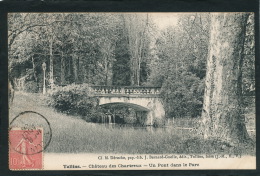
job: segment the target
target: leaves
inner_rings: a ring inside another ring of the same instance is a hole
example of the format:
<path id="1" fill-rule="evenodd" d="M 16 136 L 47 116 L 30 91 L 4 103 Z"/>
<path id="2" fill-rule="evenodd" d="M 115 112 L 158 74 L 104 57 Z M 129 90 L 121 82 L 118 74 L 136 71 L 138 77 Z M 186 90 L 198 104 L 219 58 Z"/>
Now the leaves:
<path id="1" fill-rule="evenodd" d="M 12 73 L 14 67 L 20 63 L 31 60 L 33 56 L 38 67 L 45 61 L 47 65 L 47 72 L 50 72 L 50 57 L 53 57 L 54 67 L 54 82 L 57 84 L 69 84 L 74 82 L 81 83 L 86 82 L 96 84 L 106 84 L 106 80 L 109 74 L 106 70 L 110 68 L 115 59 L 114 52 L 115 47 L 114 43 L 118 39 L 116 31 L 119 23 L 118 15 L 94 13 L 43 13 L 13 13 L 9 15 L 9 54 L 10 61 L 9 64 L 9 68 Z M 36 77 L 41 77 L 42 71 L 39 67 Z M 72 61 L 76 63 L 72 67 Z M 16 75 L 19 79 L 22 75 Z M 100 67 L 105 62 L 107 63 Z"/>
<path id="2" fill-rule="evenodd" d="M 85 116 L 93 111 L 97 104 L 97 98 L 93 97 L 89 87 L 87 84 L 77 85 L 73 84 L 68 86 L 58 88 L 50 94 L 50 100 L 48 103 L 49 105 L 59 111 L 69 113 L 67 114 L 72 114 L 76 115 Z"/>
<path id="3" fill-rule="evenodd" d="M 162 86 L 162 95 L 167 116 L 170 118 L 175 117 L 179 117 L 190 116 L 195 117 L 200 115 L 202 107 L 204 84 L 204 80 L 206 69 L 206 64 L 208 36 L 208 15 L 202 14 L 188 14 L 182 16 L 179 21 L 178 25 L 173 27 L 169 27 L 162 31 L 156 41 L 155 46 L 155 54 L 150 64 L 151 69 L 151 73 L 148 79 L 151 85 Z"/>

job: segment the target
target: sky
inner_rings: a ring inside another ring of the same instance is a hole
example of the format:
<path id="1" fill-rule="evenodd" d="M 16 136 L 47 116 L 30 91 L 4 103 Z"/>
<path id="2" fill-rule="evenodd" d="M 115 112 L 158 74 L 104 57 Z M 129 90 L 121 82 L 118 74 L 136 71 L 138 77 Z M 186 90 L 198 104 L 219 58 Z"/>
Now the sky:
<path id="1" fill-rule="evenodd" d="M 179 17 L 179 14 L 177 13 L 153 13 L 149 14 L 150 16 L 154 21 L 154 22 L 160 29 L 164 29 L 168 27 L 169 26 L 173 26 L 177 25 Z"/>

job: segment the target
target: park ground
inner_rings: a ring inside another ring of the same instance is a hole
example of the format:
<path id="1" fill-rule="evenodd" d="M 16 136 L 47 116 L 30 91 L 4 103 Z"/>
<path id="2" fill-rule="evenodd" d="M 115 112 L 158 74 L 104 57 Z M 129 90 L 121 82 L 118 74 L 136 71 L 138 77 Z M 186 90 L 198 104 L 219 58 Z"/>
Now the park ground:
<path id="1" fill-rule="evenodd" d="M 193 125 L 198 123 L 198 119 L 194 118 L 180 119 L 175 119 L 175 123 L 164 128 L 142 127 L 144 128 L 122 127 L 100 124 L 88 123 L 77 116 L 72 116 L 58 112 L 46 105 L 46 97 L 40 94 L 17 93 L 16 91 L 14 98 L 13 103 L 10 103 L 9 116 L 10 121 L 21 112 L 26 111 L 34 111 L 43 115 L 50 123 L 52 130 L 52 136 L 51 141 L 45 152 L 56 153 L 107 153 L 146 154 L 150 153 L 157 154 L 180 153 L 189 154 L 193 153 L 199 154 L 216 153 L 227 154 L 238 154 L 255 155 L 255 146 L 251 146 L 244 144 L 231 147 L 220 141 L 216 140 L 204 140 L 195 129 Z M 246 125 L 250 136 L 255 143 L 255 131 L 254 114 L 251 113 L 247 115 Z"/>

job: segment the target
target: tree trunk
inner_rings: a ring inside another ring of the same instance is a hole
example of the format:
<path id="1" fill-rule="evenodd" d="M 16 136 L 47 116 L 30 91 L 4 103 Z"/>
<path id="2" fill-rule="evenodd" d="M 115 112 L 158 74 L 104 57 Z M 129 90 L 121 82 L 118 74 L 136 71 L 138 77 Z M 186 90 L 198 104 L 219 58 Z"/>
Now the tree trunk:
<path id="1" fill-rule="evenodd" d="M 87 67 L 85 63 L 82 65 L 83 79 L 83 83 L 88 83 L 87 71 Z"/>
<path id="2" fill-rule="evenodd" d="M 130 76 L 131 85 L 140 85 L 140 74 L 141 68 L 140 66 L 143 59 L 142 55 L 143 47 L 144 40 L 146 36 L 145 35 L 146 30 L 148 27 L 148 14 L 146 17 L 144 16 L 139 15 L 135 14 L 125 14 L 127 15 L 123 15 L 124 22 L 127 34 L 128 40 L 128 47 L 130 54 L 131 58 L 130 59 L 131 63 L 130 67 L 131 71 L 131 78 Z"/>
<path id="3" fill-rule="evenodd" d="M 106 40 L 105 42 L 104 40 L 103 53 L 104 69 L 105 75 L 105 79 L 104 81 L 105 85 L 112 85 L 112 66 L 113 60 L 111 59 L 113 55 L 114 49 L 112 45 L 111 41 Z"/>
<path id="4" fill-rule="evenodd" d="M 108 62 L 107 69 L 107 81 L 106 81 L 108 86 L 111 86 L 113 81 L 112 79 L 113 71 L 112 66 L 112 62 L 110 62 L 109 64 Z"/>
<path id="5" fill-rule="evenodd" d="M 69 84 L 73 83 L 75 81 L 72 81 L 72 77 L 71 79 L 72 75 L 71 77 L 72 73 L 71 74 L 72 70 L 72 66 L 71 68 L 72 63 L 71 65 L 72 59 L 73 58 L 69 57 L 67 62 L 68 62 L 67 68 L 68 67 L 67 71 L 68 69 L 67 76 L 69 79 Z"/>
<path id="6" fill-rule="evenodd" d="M 61 70 L 60 74 L 61 80 L 60 78 L 61 82 L 61 85 L 64 85 L 65 83 L 65 61 L 63 52 L 61 52 Z"/>
<path id="7" fill-rule="evenodd" d="M 50 50 L 50 82 L 51 90 L 53 87 L 54 82 L 53 75 L 53 53 L 52 48 L 53 44 L 53 40 L 51 37 L 50 42 L 49 48 Z"/>
<path id="8" fill-rule="evenodd" d="M 73 67 L 74 79 L 75 84 L 76 83 L 78 83 L 78 68 L 77 59 L 74 53 L 72 56 Z"/>
<path id="9" fill-rule="evenodd" d="M 78 76 L 78 83 L 82 82 L 82 73 L 79 71 L 81 71 L 83 67 L 82 68 L 82 64 L 80 64 L 80 60 L 81 58 L 77 56 L 76 58 L 77 60 Z"/>
<path id="10" fill-rule="evenodd" d="M 37 87 L 37 91 L 39 87 L 38 79 L 36 75 L 36 69 L 34 57 L 32 57 L 33 73 L 33 76 L 35 80 Z"/>
<path id="11" fill-rule="evenodd" d="M 103 58 L 105 65 L 104 64 L 105 68 L 104 67 L 105 75 L 105 85 L 108 85 L 108 57 L 107 59 L 108 56 L 107 55 L 109 54 L 105 54 Z"/>
<path id="12" fill-rule="evenodd" d="M 247 141 L 249 138 L 245 125 L 245 119 L 242 108 L 242 91 L 241 87 L 242 81 L 242 68 L 244 44 L 246 25 L 248 14 L 246 13 L 213 13 L 211 16 L 211 30 L 209 45 L 209 53 L 207 61 L 206 86 L 204 96 L 204 102 L 202 115 L 204 131 L 204 137 L 206 138 L 210 136 L 219 139 L 223 140 L 231 144 L 241 143 Z"/>

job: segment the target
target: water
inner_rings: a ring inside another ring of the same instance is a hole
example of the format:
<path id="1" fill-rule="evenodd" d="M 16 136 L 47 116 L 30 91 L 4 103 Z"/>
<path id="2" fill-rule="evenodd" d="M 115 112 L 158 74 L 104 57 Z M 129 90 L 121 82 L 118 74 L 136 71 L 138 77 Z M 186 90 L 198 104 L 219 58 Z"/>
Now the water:
<path id="1" fill-rule="evenodd" d="M 97 127 L 98 128 L 116 129 L 119 129 L 125 131 L 131 131 L 133 130 L 142 132 L 159 133 L 166 133 L 176 131 L 174 132 L 178 131 L 178 133 L 188 132 L 192 129 L 188 128 L 185 128 L 179 127 L 172 125 L 168 125 L 160 127 L 148 126 L 144 126 L 132 124 L 125 124 L 109 123 L 111 124 L 105 123 L 95 123 L 91 125 L 93 125 Z"/>

